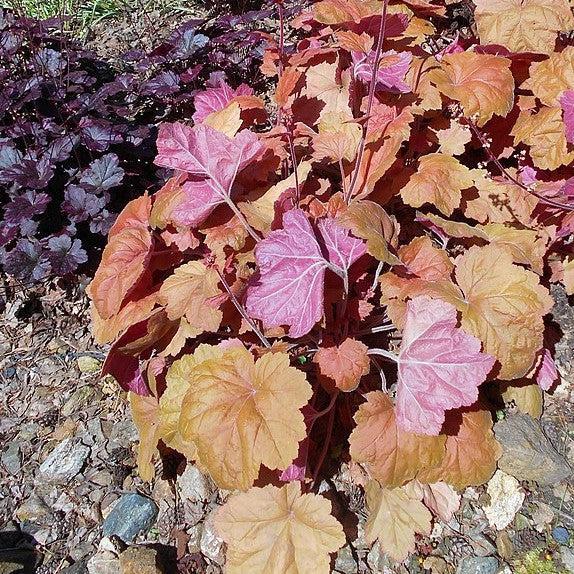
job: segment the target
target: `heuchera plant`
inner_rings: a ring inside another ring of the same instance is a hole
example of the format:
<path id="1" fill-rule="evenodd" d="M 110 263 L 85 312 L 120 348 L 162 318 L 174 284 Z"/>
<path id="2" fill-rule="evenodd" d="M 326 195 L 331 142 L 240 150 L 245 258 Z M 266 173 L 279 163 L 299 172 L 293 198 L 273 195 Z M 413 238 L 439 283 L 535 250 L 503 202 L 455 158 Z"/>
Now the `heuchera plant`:
<path id="1" fill-rule="evenodd" d="M 347 456 L 350 479 L 367 493 L 366 539 L 400 562 L 415 549 L 416 535 L 430 533 L 432 519 L 449 520 L 458 505 L 458 490 L 488 481 L 502 452 L 492 429 L 497 396 L 538 417 L 544 390 L 552 388 L 558 377 L 544 319 L 553 306 L 548 284 L 562 281 L 570 295 L 574 288 L 574 256 L 570 239 L 574 222 L 573 133 L 574 48 L 564 45 L 561 33 L 574 27 L 568 0 L 521 3 L 493 0 L 475 1 L 476 38 L 441 35 L 444 7 L 424 0 L 391 1 L 323 0 L 293 21 L 305 39 L 286 46 L 284 31 L 265 54 L 262 70 L 277 83 L 268 102 L 244 85 L 212 87 L 197 95 L 194 123 L 164 123 L 159 131 L 157 164 L 175 173 L 160 191 L 130 202 L 111 229 L 101 265 L 90 287 L 96 339 L 112 345 L 104 367 L 128 392 L 140 434 L 139 469 L 145 480 L 153 477 L 152 461 L 159 441 L 191 459 L 223 489 L 236 491 L 217 514 L 216 527 L 228 546 L 228 572 L 329 572 L 329 555 L 345 545 L 345 535 L 327 500 L 316 493 L 322 476 L 333 473 Z M 526 9 L 536 28 L 521 28 Z"/>

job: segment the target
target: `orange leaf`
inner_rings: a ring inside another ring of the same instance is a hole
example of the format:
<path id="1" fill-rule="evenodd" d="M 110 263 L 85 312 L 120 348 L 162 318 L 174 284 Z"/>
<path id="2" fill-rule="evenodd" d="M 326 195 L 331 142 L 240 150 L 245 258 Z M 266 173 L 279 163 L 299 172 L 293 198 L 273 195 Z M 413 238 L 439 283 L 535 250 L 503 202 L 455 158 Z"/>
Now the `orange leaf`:
<path id="1" fill-rule="evenodd" d="M 367 402 L 361 405 L 354 418 L 357 425 L 349 437 L 351 459 L 367 465 L 371 476 L 379 481 L 381 485 L 390 488 L 397 487 L 414 478 L 422 470 L 433 468 L 441 464 L 445 451 L 445 436 L 422 436 L 403 431 L 397 427 L 393 404 L 386 394 L 378 390 L 366 395 Z"/>
<path id="2" fill-rule="evenodd" d="M 145 396 L 129 392 L 129 398 L 133 419 L 139 434 L 138 457 L 137 456 L 138 471 L 143 481 L 151 481 L 155 475 L 155 469 L 152 463 L 153 457 L 157 451 L 157 445 L 160 438 L 160 429 L 158 413 L 159 406 L 157 398 L 153 395 Z"/>
<path id="3" fill-rule="evenodd" d="M 396 561 L 400 562 L 406 559 L 409 553 L 415 551 L 415 533 L 428 535 L 431 531 L 431 522 L 432 516 L 428 509 L 423 505 L 419 497 L 411 491 L 404 488 L 389 489 L 381 487 L 375 480 L 371 480 L 366 487 L 366 499 L 369 513 L 365 528 L 365 537 L 368 543 L 372 543 L 378 539 L 383 551 Z"/>
<path id="4" fill-rule="evenodd" d="M 531 52 L 548 54 L 553 53 L 558 32 L 571 30 L 574 26 L 574 20 L 568 0 L 473 0 L 476 7 L 474 14 L 481 44 L 499 44 L 514 52 Z"/>
<path id="5" fill-rule="evenodd" d="M 512 258 L 509 252 L 499 246 L 493 244 L 483 247 L 473 247 L 456 259 L 456 280 L 464 295 L 464 300 L 459 299 L 451 301 L 462 313 L 462 328 L 482 340 L 485 352 L 496 357 L 502 366 L 498 377 L 504 379 L 513 379 L 525 375 L 530 369 L 535 359 L 537 351 L 542 347 L 544 326 L 542 317 L 551 309 L 553 302 L 546 288 L 540 285 L 538 275 L 512 263 Z"/>
<path id="6" fill-rule="evenodd" d="M 228 545 L 226 567 L 227 574 L 327 574 L 331 571 L 329 554 L 335 552 L 344 545 L 346 541 L 342 526 L 331 514 L 331 503 L 321 496 L 312 493 L 301 494 L 299 482 L 291 482 L 280 488 L 270 485 L 263 488 L 252 488 L 245 493 L 233 495 L 218 511 L 215 518 L 216 530 Z"/>
<path id="7" fill-rule="evenodd" d="M 568 152 L 565 128 L 562 115 L 563 113 L 561 107 L 543 107 L 539 112 L 521 111 L 511 132 L 514 137 L 515 146 L 520 142 L 530 146 L 529 153 L 533 163 L 536 167 L 553 170 L 570 163 L 574 160 L 574 152 Z"/>
<path id="8" fill-rule="evenodd" d="M 373 46 L 374 41 L 373 37 L 364 32 L 363 31 L 360 35 L 351 31 L 341 30 L 336 33 L 337 40 L 342 48 L 350 52 L 360 52 L 369 53 Z"/>
<path id="9" fill-rule="evenodd" d="M 461 103 L 464 113 L 467 117 L 478 116 L 477 124 L 482 127 L 494 114 L 505 117 L 512 108 L 514 100 L 514 79 L 510 69 L 510 60 L 502 57 L 465 51 L 444 56 L 441 62 L 441 68 L 432 72 L 432 80 L 440 91 L 451 99 Z"/>
<path id="10" fill-rule="evenodd" d="M 470 170 L 459 162 L 454 157 L 438 153 L 424 155 L 420 160 L 417 172 L 412 175 L 408 183 L 401 191 L 401 195 L 405 203 L 414 207 L 419 207 L 429 202 L 446 215 L 451 215 L 454 210 L 459 207 L 462 196 L 462 190 L 469 188 L 473 185 L 473 179 Z"/>
<path id="11" fill-rule="evenodd" d="M 89 287 L 89 293 L 101 318 L 108 319 L 119 312 L 126 297 L 136 286 L 146 269 L 151 254 L 153 241 L 149 229 L 138 222 L 132 227 L 133 221 L 127 220 L 110 233 L 108 244 L 105 248 L 97 271 Z"/>
<path id="12" fill-rule="evenodd" d="M 278 106 L 283 107 L 287 104 L 289 97 L 293 92 L 301 77 L 302 73 L 294 67 L 290 67 L 284 70 L 279 80 L 275 91 L 274 98 Z"/>
<path id="13" fill-rule="evenodd" d="M 243 348 L 228 348 L 219 359 L 205 360 L 194 367 L 190 373 L 190 388 L 184 399 L 180 421 L 180 433 L 183 438 L 196 444 L 199 460 L 222 489 L 248 489 L 258 476 L 261 463 L 271 469 L 286 469 L 297 456 L 299 442 L 306 437 L 306 427 L 300 410 L 311 397 L 312 392 L 304 374 L 289 364 L 289 355 L 282 353 L 266 354 L 256 362 L 250 352 Z"/>
<path id="14" fill-rule="evenodd" d="M 367 353 L 368 349 L 366 345 L 352 338 L 346 338 L 341 345 L 335 347 L 321 348 L 314 356 L 313 361 L 318 364 L 321 375 L 329 377 L 335 381 L 335 385 L 341 390 L 346 392 L 355 390 L 358 386 L 362 376 L 368 374 L 370 370 L 370 361 Z"/>
<path id="15" fill-rule="evenodd" d="M 564 91 L 574 89 L 574 47 L 568 46 L 561 52 L 556 52 L 551 54 L 549 58 L 541 62 L 534 62 L 530 65 L 529 72 L 529 78 L 521 85 L 521 89 L 529 89 L 544 105 L 551 106 L 560 107 L 560 97 Z"/>
<path id="16" fill-rule="evenodd" d="M 368 253 L 381 261 L 391 264 L 400 264 L 400 260 L 389 251 L 389 245 L 396 248 L 398 244 L 399 225 L 394 217 L 389 216 L 385 210 L 377 203 L 366 200 L 353 201 L 346 210 L 337 218 L 340 224 L 351 231 L 357 237 L 366 240 Z"/>
<path id="17" fill-rule="evenodd" d="M 168 277 L 161 286 L 159 293 L 160 303 L 164 305 L 168 316 L 170 320 L 176 320 L 184 316 L 188 319 L 191 326 L 210 332 L 217 331 L 222 319 L 222 312 L 207 305 L 207 300 L 221 294 L 219 287 L 219 277 L 215 270 L 208 268 L 200 261 L 194 261 L 176 268 L 173 274 Z"/>
<path id="18" fill-rule="evenodd" d="M 419 475 L 418 480 L 427 483 L 434 483 L 442 480 L 460 490 L 472 485 L 480 485 L 488 481 L 496 469 L 496 462 L 502 454 L 502 448 L 494 437 L 490 412 L 482 410 L 463 413 L 461 423 L 456 434 L 447 437 L 446 444 L 446 454 L 441 465 L 437 468 L 424 471 Z"/>

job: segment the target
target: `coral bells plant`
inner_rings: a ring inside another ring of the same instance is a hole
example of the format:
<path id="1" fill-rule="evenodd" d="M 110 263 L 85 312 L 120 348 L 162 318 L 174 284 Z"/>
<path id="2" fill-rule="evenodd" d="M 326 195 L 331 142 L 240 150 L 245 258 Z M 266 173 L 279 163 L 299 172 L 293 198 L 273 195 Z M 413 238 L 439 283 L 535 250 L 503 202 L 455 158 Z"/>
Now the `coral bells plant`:
<path id="1" fill-rule="evenodd" d="M 112 227 L 101 264 L 90 287 L 96 337 L 112 346 L 104 366 L 128 392 L 140 435 L 139 467 L 142 477 L 151 480 L 159 442 L 183 454 L 232 495 L 217 513 L 216 527 L 228 546 L 228 572 L 329 572 L 330 555 L 344 545 L 347 539 L 329 501 L 317 493 L 322 479 L 336 474 L 344 462 L 350 480 L 367 495 L 366 539 L 400 562 L 416 549 L 417 536 L 430 533 L 432 520 L 448 520 L 459 505 L 457 491 L 489 480 L 502 451 L 493 434 L 493 413 L 503 401 L 539 417 L 543 394 L 558 378 L 545 317 L 552 308 L 549 283 L 562 282 L 571 295 L 574 285 L 573 225 L 574 95 L 574 48 L 563 43 L 574 22 L 567 0 L 522 3 L 493 0 L 475 1 L 475 36 L 447 35 L 444 6 L 423 0 L 393 1 L 323 0 L 292 22 L 302 39 L 291 45 L 283 29 L 266 51 L 262 70 L 276 85 L 268 102 L 244 85 L 212 87 L 196 96 L 194 123 L 166 123 L 159 128 L 157 165 L 175 170 L 163 189 L 130 202 Z"/>

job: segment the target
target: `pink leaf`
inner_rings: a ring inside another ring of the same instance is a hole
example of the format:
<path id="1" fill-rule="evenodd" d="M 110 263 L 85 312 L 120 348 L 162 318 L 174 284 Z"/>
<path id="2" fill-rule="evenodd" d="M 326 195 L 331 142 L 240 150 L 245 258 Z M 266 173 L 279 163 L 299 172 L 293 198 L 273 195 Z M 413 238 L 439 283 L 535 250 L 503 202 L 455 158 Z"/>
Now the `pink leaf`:
<path id="1" fill-rule="evenodd" d="M 443 482 L 439 482 L 432 484 L 422 484 L 423 496 L 423 501 L 426 506 L 445 523 L 449 523 L 455 512 L 457 512 L 460 506 L 461 496 L 449 485 Z"/>
<path id="2" fill-rule="evenodd" d="M 381 62 L 376 77 L 377 84 L 376 88 L 380 90 L 406 93 L 411 91 L 410 86 L 403 81 L 410 66 L 412 59 L 412 54 L 408 52 L 397 53 L 394 49 L 382 53 Z M 353 68 L 354 76 L 363 82 L 370 83 L 372 76 L 372 71 L 376 52 L 372 51 L 367 55 L 357 52 L 352 52 Z"/>
<path id="3" fill-rule="evenodd" d="M 264 147 L 259 141 L 257 135 L 248 130 L 241 131 L 232 139 L 220 132 L 203 124 L 199 124 L 192 128 L 182 123 L 165 123 L 160 126 L 157 144 L 159 153 L 154 163 L 161 166 L 180 170 L 202 179 L 185 182 L 183 187 L 187 199 L 175 210 L 177 223 L 191 225 L 200 225 L 216 206 L 229 200 L 233 184 L 238 173 L 259 155 Z"/>
<path id="4" fill-rule="evenodd" d="M 195 123 L 202 122 L 209 114 L 224 109 L 236 96 L 253 95 L 253 89 L 245 84 L 241 84 L 235 91 L 222 79 L 218 85 L 211 87 L 204 91 L 197 94 L 194 100 L 194 104 L 196 110 L 192 117 Z"/>
<path id="5" fill-rule="evenodd" d="M 569 143 L 574 143 L 574 90 L 567 90 L 562 93 L 560 100 L 563 112 L 563 119 L 565 126 L 566 138 Z"/>
<path id="6" fill-rule="evenodd" d="M 544 391 L 548 391 L 559 378 L 559 374 L 552 356 L 548 349 L 544 348 L 542 350 L 536 370 L 536 382 Z"/>
<path id="7" fill-rule="evenodd" d="M 398 361 L 398 384 L 396 402 L 397 422 L 403 430 L 417 434 L 438 435 L 444 422 L 446 410 L 473 404 L 478 399 L 478 387 L 485 379 L 495 362 L 494 358 L 481 352 L 481 341 L 457 328 L 457 313 L 455 307 L 445 302 L 421 295 L 408 302 L 405 326 Z"/>
<path id="8" fill-rule="evenodd" d="M 360 240 L 352 237 L 333 220 L 322 220 L 319 224 L 320 238 L 324 244 L 328 260 L 324 256 L 316 235 L 304 212 L 298 208 L 283 214 L 283 229 L 274 231 L 257 245 L 255 255 L 259 270 L 259 278 L 248 287 L 246 302 L 247 311 L 253 317 L 261 320 L 266 327 L 290 326 L 289 336 L 299 337 L 308 333 L 324 314 L 324 277 L 327 267 L 344 276 L 349 266 L 365 252 L 365 244 Z"/>

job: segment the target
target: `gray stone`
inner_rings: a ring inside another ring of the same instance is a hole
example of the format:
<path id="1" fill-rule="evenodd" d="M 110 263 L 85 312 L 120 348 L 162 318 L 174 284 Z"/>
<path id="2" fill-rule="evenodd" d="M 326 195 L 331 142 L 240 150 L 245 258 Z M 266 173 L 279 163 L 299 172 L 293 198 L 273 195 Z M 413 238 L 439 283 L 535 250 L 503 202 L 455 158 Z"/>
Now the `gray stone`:
<path id="1" fill-rule="evenodd" d="M 97 401 L 101 399 L 101 393 L 93 387 L 89 385 L 85 385 L 76 389 L 63 406 L 61 412 L 63 416 L 68 417 L 81 411 L 92 401 Z"/>
<path id="2" fill-rule="evenodd" d="M 49 507 L 41 497 L 36 492 L 32 492 L 30 496 L 16 511 L 16 517 L 22 522 L 30 522 L 38 524 L 43 524 L 47 522 L 46 518 L 51 516 L 51 511 Z"/>
<path id="3" fill-rule="evenodd" d="M 64 483 L 73 479 L 82 469 L 86 460 L 90 453 L 90 448 L 70 438 L 63 441 L 51 452 L 47 458 L 41 465 L 39 469 L 40 478 L 49 482 Z"/>
<path id="4" fill-rule="evenodd" d="M 560 547 L 560 554 L 561 560 L 564 566 L 569 572 L 574 574 L 574 550 L 570 548 L 566 547 Z"/>
<path id="5" fill-rule="evenodd" d="M 184 472 L 178 477 L 177 481 L 180 491 L 181 498 L 184 500 L 190 500 L 194 502 L 201 501 L 207 501 L 210 497 L 213 491 L 211 487 L 208 479 L 195 465 L 188 463 Z"/>
<path id="6" fill-rule="evenodd" d="M 104 536 L 109 537 L 113 535 L 117 536 L 127 543 L 133 542 L 139 533 L 147 533 L 156 521 L 158 514 L 158 506 L 149 498 L 136 493 L 130 493 L 122 496 L 105 519 L 103 525 L 103 532 Z"/>
<path id="7" fill-rule="evenodd" d="M 120 572 L 119 553 L 112 541 L 108 538 L 103 538 L 100 542 L 97 553 L 87 562 L 87 570 L 89 574 L 117 574 Z"/>
<path id="8" fill-rule="evenodd" d="M 87 564 L 87 560 L 80 560 L 69 566 L 60 571 L 60 574 L 88 574 Z"/>
<path id="9" fill-rule="evenodd" d="M 456 571 L 456 574 L 495 574 L 497 571 L 499 566 L 497 558 L 492 557 L 465 557 L 460 562 Z"/>
<path id="10" fill-rule="evenodd" d="M 335 570 L 342 574 L 356 574 L 358 571 L 358 565 L 351 549 L 348 545 L 347 545 L 342 548 L 338 551 L 335 561 Z"/>
<path id="11" fill-rule="evenodd" d="M 2 452 L 1 461 L 3 466 L 10 474 L 15 475 L 19 473 L 21 469 L 21 453 L 19 445 L 17 442 L 10 442 L 6 450 Z"/>
<path id="12" fill-rule="evenodd" d="M 565 459 L 554 448 L 543 432 L 538 422 L 527 414 L 515 413 L 496 423 L 494 428 L 496 437 L 503 447 L 503 454 L 498 463 L 500 469 L 520 480 L 536 481 L 541 485 L 554 484 L 571 476 L 572 470 Z"/>

